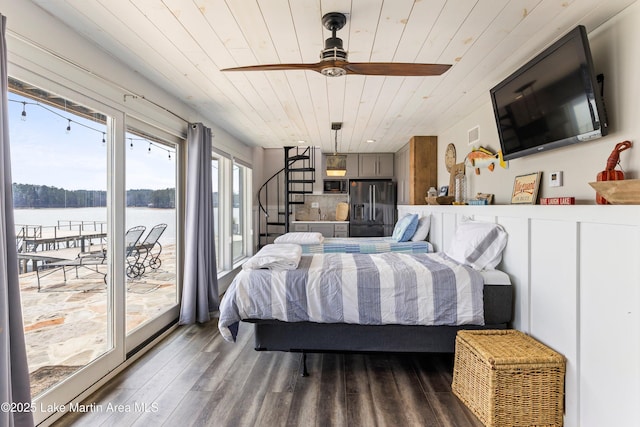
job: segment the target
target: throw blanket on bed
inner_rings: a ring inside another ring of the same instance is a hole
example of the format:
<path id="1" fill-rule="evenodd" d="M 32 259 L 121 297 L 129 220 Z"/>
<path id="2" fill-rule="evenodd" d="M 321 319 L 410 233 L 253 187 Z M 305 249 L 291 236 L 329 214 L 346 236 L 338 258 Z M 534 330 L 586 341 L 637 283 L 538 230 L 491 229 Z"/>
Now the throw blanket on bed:
<path id="1" fill-rule="evenodd" d="M 292 270 L 297 268 L 301 257 L 302 251 L 300 245 L 294 244 L 286 243 L 275 245 L 273 244 L 267 245 L 260 249 L 253 257 L 246 261 L 243 265 L 243 270 L 260 269 L 264 268 L 278 270 Z"/>
<path id="2" fill-rule="evenodd" d="M 484 324 L 483 299 L 483 278 L 477 271 L 457 263 L 442 253 L 422 254 L 388 253 L 382 254 L 336 254 L 303 255 L 296 270 L 243 270 L 237 275 L 222 299 L 220 309 L 219 330 L 227 341 L 234 341 L 238 322 L 244 319 L 275 319 L 290 322 L 307 321 L 325 323 L 440 325 Z"/>

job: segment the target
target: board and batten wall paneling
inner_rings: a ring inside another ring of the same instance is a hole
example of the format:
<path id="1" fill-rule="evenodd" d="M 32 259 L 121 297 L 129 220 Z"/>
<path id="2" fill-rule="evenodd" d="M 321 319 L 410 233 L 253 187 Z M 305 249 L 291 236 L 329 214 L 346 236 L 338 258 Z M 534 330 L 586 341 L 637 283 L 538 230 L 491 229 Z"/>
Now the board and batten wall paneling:
<path id="1" fill-rule="evenodd" d="M 577 425 L 568 421 L 577 417 L 577 369 L 578 357 L 576 348 L 578 336 L 577 287 L 577 222 L 568 221 L 531 219 L 530 235 L 530 327 L 528 331 L 532 336 L 564 355 L 567 359 L 565 389 L 565 399 L 567 424 Z"/>
<path id="2" fill-rule="evenodd" d="M 637 408 L 640 392 L 640 318 L 638 311 L 640 296 L 640 269 L 639 265 L 640 243 L 640 232 L 638 226 L 583 223 L 580 228 L 580 263 L 579 267 L 580 283 L 580 320 L 579 338 L 580 370 L 589 374 L 580 381 L 580 408 L 582 425 L 617 426 L 627 425 L 631 422 L 639 423 L 637 414 L 630 414 L 630 408 Z"/>
<path id="3" fill-rule="evenodd" d="M 637 415 L 635 409 L 640 398 L 640 284 L 640 206 L 518 206 L 502 205 L 480 206 L 421 206 L 399 205 L 397 214 L 415 213 L 431 216 L 430 241 L 436 250 L 446 250 L 458 224 L 466 218 L 499 223 L 508 232 L 508 240 L 499 269 L 508 273 L 514 286 L 514 314 L 512 326 L 527 333 L 563 354 L 567 359 L 567 373 L 565 379 L 565 427 L 637 426 Z"/>
<path id="4" fill-rule="evenodd" d="M 500 268 L 509 274 L 511 281 L 514 286 L 513 323 L 515 328 L 526 331 L 530 330 L 530 311 L 529 307 L 530 293 L 530 288 L 529 267 L 530 263 L 529 254 L 529 218 L 502 216 L 496 219 L 504 228 L 508 235 L 508 243 L 503 253 L 503 258 Z"/>

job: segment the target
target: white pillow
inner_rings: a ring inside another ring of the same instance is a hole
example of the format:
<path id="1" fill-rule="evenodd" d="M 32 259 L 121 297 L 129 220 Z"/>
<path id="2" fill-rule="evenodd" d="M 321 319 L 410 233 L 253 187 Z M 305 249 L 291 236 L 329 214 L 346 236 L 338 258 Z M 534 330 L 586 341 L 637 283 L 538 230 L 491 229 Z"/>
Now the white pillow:
<path id="1" fill-rule="evenodd" d="M 467 221 L 459 224 L 451 243 L 449 247 L 445 252 L 451 258 L 463 264 L 468 265 L 477 270 L 489 269 L 494 269 L 500 262 L 502 258 L 502 254 L 507 242 L 507 234 L 501 226 L 495 223 L 474 221 Z"/>
<path id="2" fill-rule="evenodd" d="M 398 242 L 402 242 L 409 241 L 414 234 L 416 230 L 418 223 L 418 214 L 407 214 L 399 219 L 396 224 L 393 231 L 392 235 L 392 239 Z"/>
<path id="3" fill-rule="evenodd" d="M 280 244 L 284 243 L 305 244 L 320 244 L 324 241 L 324 236 L 318 232 L 289 232 L 274 239 L 274 243 Z"/>
<path id="4" fill-rule="evenodd" d="M 426 240 L 430 230 L 430 215 L 422 216 L 418 221 L 418 225 L 416 230 L 414 234 L 410 240 L 413 241 L 422 241 Z"/>

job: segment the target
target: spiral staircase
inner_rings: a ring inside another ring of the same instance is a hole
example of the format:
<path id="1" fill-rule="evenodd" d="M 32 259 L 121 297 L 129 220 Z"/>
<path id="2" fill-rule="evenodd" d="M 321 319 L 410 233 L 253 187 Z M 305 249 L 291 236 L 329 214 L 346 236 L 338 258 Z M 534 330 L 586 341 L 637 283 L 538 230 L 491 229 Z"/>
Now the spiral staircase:
<path id="1" fill-rule="evenodd" d="M 315 151 L 313 147 L 284 147 L 284 167 L 274 174 L 259 188 L 258 195 L 259 214 L 258 223 L 258 247 L 260 248 L 267 244 L 272 243 L 275 238 L 288 232 L 292 218 L 294 206 L 305 203 L 304 196 L 313 192 L 313 185 L 315 181 Z"/>

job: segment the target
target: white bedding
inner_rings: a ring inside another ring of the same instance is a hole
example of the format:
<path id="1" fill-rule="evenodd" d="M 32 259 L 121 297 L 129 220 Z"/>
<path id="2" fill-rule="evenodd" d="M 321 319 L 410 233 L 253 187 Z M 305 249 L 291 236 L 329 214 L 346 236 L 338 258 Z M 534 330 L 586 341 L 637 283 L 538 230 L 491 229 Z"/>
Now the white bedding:
<path id="1" fill-rule="evenodd" d="M 264 246 L 252 257 L 243 264 L 243 270 L 264 269 L 291 270 L 297 268 L 302 254 L 302 250 L 300 245 L 288 243 L 274 245 L 274 244 Z"/>

